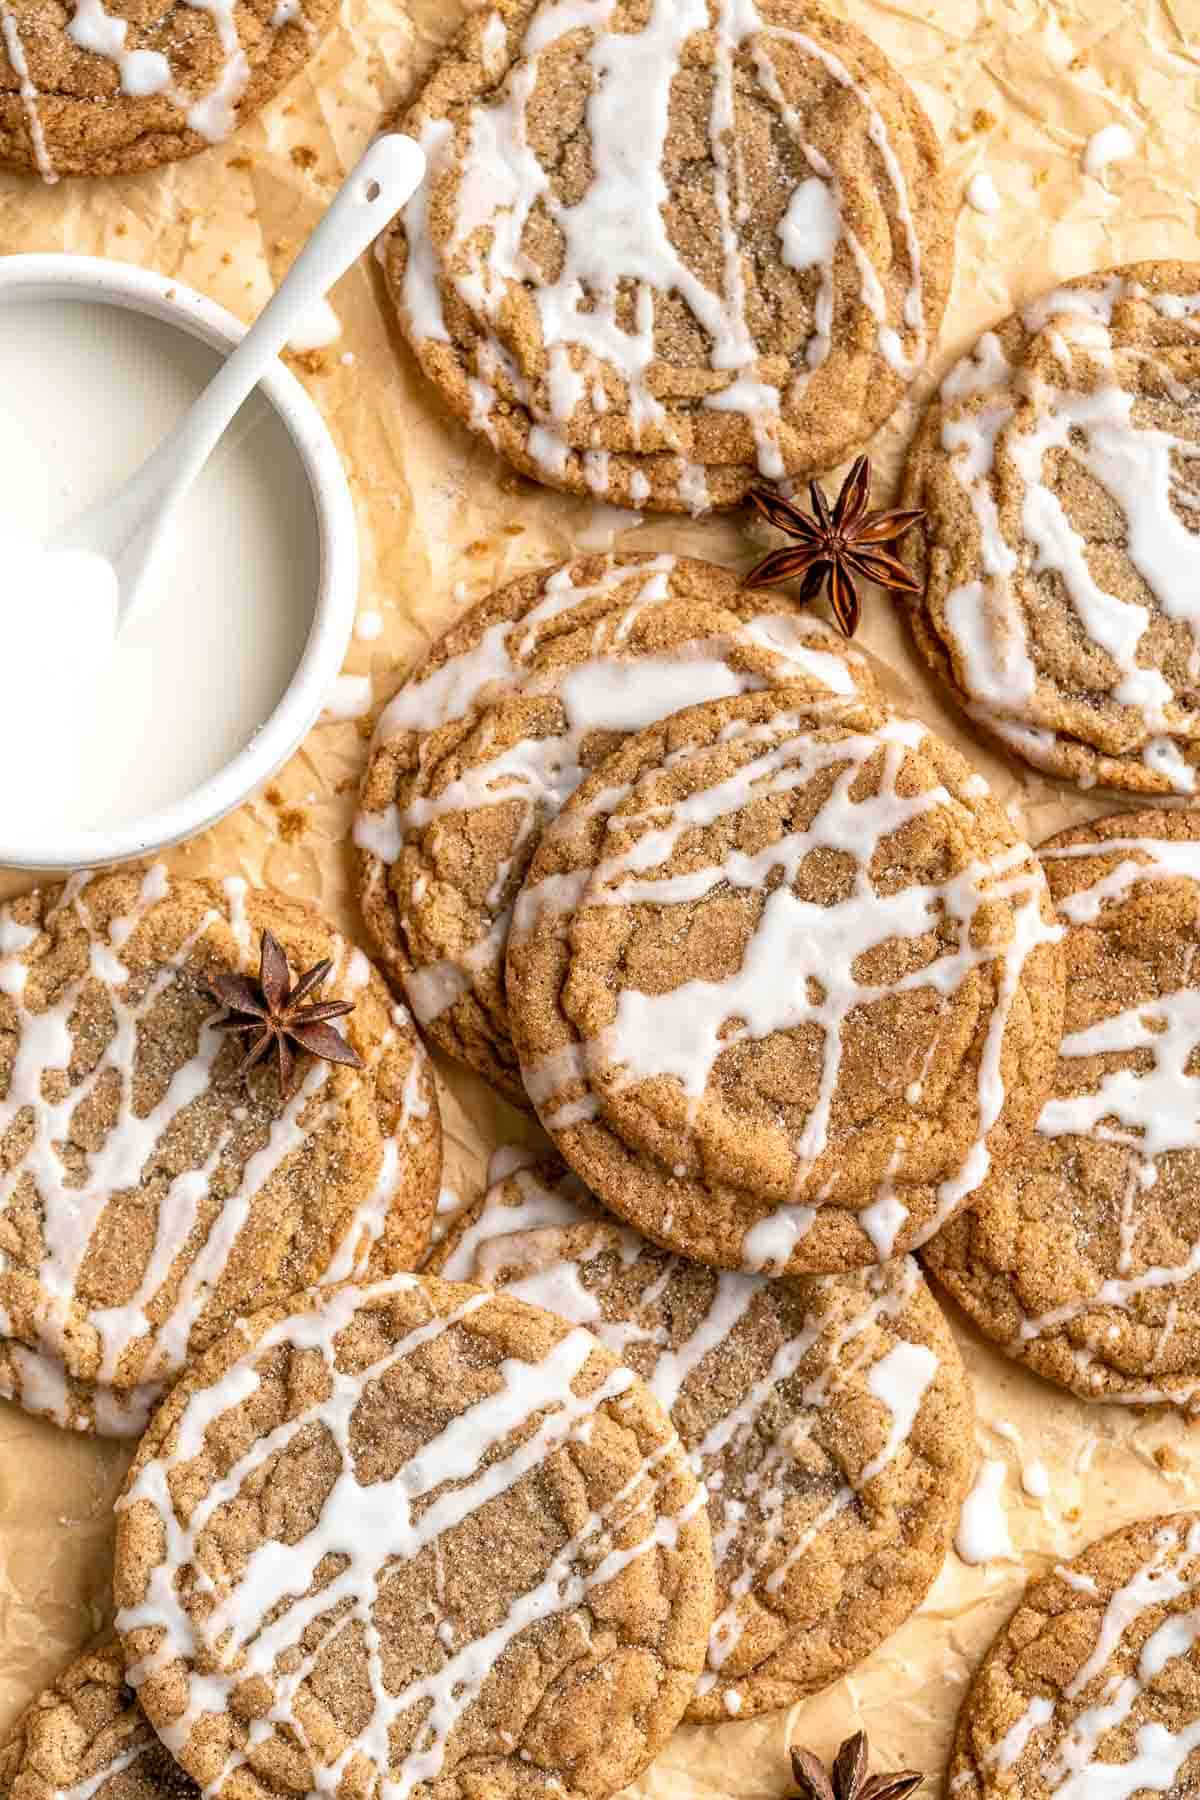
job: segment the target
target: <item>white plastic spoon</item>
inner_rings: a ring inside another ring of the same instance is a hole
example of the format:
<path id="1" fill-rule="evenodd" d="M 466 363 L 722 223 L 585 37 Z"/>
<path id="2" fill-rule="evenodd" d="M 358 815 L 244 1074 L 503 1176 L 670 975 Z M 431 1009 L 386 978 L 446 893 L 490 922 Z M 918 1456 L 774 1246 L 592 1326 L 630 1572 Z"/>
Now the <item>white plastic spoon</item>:
<path id="1" fill-rule="evenodd" d="M 126 618 L 167 535 L 173 515 L 237 412 L 304 318 L 406 203 L 424 177 L 425 157 L 416 142 L 394 132 L 377 138 L 354 168 L 260 317 L 174 430 L 115 495 L 92 506 L 57 535 L 53 550 L 90 552 L 112 565 L 118 585 L 117 625 Z"/>

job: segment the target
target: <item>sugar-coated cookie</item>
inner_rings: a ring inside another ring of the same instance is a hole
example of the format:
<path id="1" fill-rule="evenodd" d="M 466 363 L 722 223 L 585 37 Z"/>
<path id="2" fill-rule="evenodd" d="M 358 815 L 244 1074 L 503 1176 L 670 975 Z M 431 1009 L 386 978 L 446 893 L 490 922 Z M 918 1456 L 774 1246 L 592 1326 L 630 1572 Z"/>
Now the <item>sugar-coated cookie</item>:
<path id="1" fill-rule="evenodd" d="M 992 1166 L 1015 1152 L 1047 1092 L 1061 1027 L 1062 958 L 1043 872 L 980 776 L 921 723 L 875 705 L 835 704 L 782 688 L 698 706 L 629 739 L 582 784 L 543 837 L 515 910 L 506 974 L 509 1012 L 527 1091 L 564 1157 L 611 1210 L 666 1247 L 721 1267 L 792 1273 L 838 1271 L 880 1261 L 923 1242 L 975 1194 Z"/>
<path id="2" fill-rule="evenodd" d="M 600 1800 L 637 1777 L 674 1729 L 695 1687 L 713 1614 L 712 1556 L 704 1497 L 666 1415 L 641 1382 L 587 1331 L 509 1297 L 431 1278 L 399 1275 L 384 1283 L 319 1290 L 254 1316 L 193 1364 L 158 1410 L 118 1505 L 115 1592 L 130 1678 L 155 1729 L 208 1794 L 243 1799 L 318 1790 L 462 1800 L 497 1794 Z"/>
<path id="3" fill-rule="evenodd" d="M 670 1415 L 708 1493 L 716 1562 L 717 1614 L 689 1719 L 702 1722 L 741 1717 L 794 1703 L 845 1674 L 903 1622 L 925 1596 L 950 1545 L 974 1459 L 971 1400 L 962 1362 L 948 1327 L 911 1257 L 839 1277 L 775 1278 L 716 1271 L 671 1255 L 605 1214 L 560 1164 L 518 1168 L 496 1182 L 435 1249 L 427 1267 L 447 1278 L 477 1282 L 545 1307 L 589 1329 L 643 1379 Z"/>
<path id="4" fill-rule="evenodd" d="M 954 239 L 935 136 L 912 91 L 867 37 L 808 0 L 502 0 L 471 15 L 402 122 L 428 155 L 431 177 L 384 241 L 383 264 L 402 326 L 424 370 L 452 411 L 524 473 L 551 486 L 632 506 L 695 512 L 737 504 L 756 481 L 829 469 L 867 439 L 895 408 L 935 342 L 950 283 Z"/>
<path id="5" fill-rule="evenodd" d="M 988 1181 L 975 1207 L 955 1220 L 924 1249 L 928 1265 L 983 1330 L 1018 1360 L 1087 1399 L 1200 1408 L 1200 904 L 1200 813 L 1175 810 L 1114 815 L 1054 836 L 1038 852 L 1064 927 L 1067 976 L 1065 1026 L 1053 1087 L 1022 1155 Z"/>
<path id="6" fill-rule="evenodd" d="M 1183 1513 L 1127 1525 L 1029 1585 L 1017 1610 L 988 1652 L 961 1709 L 946 1791 L 960 1800 L 1126 1800 L 1146 1795 L 1190 1796 L 1200 1778 L 1200 1658 L 1196 1596 L 1200 1583 L 1200 1515 Z"/>
<path id="7" fill-rule="evenodd" d="M 41 0 L 0 0 L 0 163 L 29 168 L 51 181 L 63 176 L 106 176 L 139 171 L 186 157 L 228 138 L 238 125 L 258 111 L 311 58 L 334 14 L 333 0 L 169 0 L 155 8 L 124 0 L 72 0 L 68 6 Z"/>
<path id="8" fill-rule="evenodd" d="M 541 834 L 576 786 L 628 733 L 695 702 L 789 681 L 845 697 L 877 692 L 864 658 L 784 595 L 746 593 L 733 572 L 690 557 L 594 554 L 517 579 L 484 599 L 445 633 L 387 706 L 378 724 L 355 825 L 363 911 L 384 969 L 404 991 L 423 1029 L 440 1048 L 473 1067 L 518 1105 L 527 1105 L 508 1026 L 503 967 L 512 906 Z"/>
<path id="9" fill-rule="evenodd" d="M 0 1792 L 6 1800 L 116 1800 L 199 1800 L 196 1784 L 178 1767 L 148 1724 L 125 1677 L 124 1659 L 118 1645 L 111 1641 L 87 1650 L 26 1708 L 0 1743 Z"/>
<path id="10" fill-rule="evenodd" d="M 89 1400 L 168 1379 L 243 1313 L 311 1282 L 410 1267 L 426 1247 L 440 1179 L 441 1132 L 431 1068 L 406 1010 L 396 1005 L 370 962 L 307 906 L 245 883 L 183 880 L 158 865 L 83 878 L 35 892 L 0 907 L 0 1297 L 4 1339 L 38 1354 L 38 1362 L 7 1353 L 5 1384 L 52 1412 L 55 1377 L 69 1378 L 62 1406 L 86 1424 Z M 362 1059 L 360 1069 L 301 1056 L 287 1097 L 273 1062 L 239 1075 L 246 1040 L 213 1028 L 222 1013 L 208 986 L 225 973 L 257 974 L 266 931 L 282 944 L 294 980 L 325 958 L 333 965 L 312 999 L 353 1003 L 343 1034 Z"/>
<path id="11" fill-rule="evenodd" d="M 1193 794 L 1200 765 L 1200 473 L 1200 263 L 1149 262 L 1089 275 L 1042 296 L 991 330 L 951 369 L 919 429 L 905 477 L 904 505 L 926 509 L 925 535 L 911 534 L 903 552 L 924 577 L 924 595 L 907 603 L 916 645 L 971 718 L 1032 765 L 1085 787 L 1098 784 L 1143 794 Z"/>

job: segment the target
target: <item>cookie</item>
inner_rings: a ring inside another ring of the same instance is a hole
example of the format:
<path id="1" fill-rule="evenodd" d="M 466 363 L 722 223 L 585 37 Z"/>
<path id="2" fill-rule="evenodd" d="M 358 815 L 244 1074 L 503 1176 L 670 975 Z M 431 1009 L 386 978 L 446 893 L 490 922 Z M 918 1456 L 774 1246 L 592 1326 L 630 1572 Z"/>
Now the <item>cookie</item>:
<path id="1" fill-rule="evenodd" d="M 918 721 L 785 688 L 698 706 L 627 740 L 578 790 L 543 838 L 516 906 L 506 973 L 510 1016 L 526 1088 L 563 1156 L 611 1210 L 666 1247 L 716 1266 L 798 1274 L 862 1267 L 919 1245 L 976 1192 L 993 1160 L 1004 1163 L 1035 1119 L 1050 1080 L 1061 1023 L 1063 965 L 1043 872 L 977 774 Z"/>
<path id="2" fill-rule="evenodd" d="M 1045 295 L 986 334 L 951 371 L 922 422 L 907 468 L 903 505 L 926 508 L 926 546 L 912 533 L 904 551 L 924 581 L 924 594 L 906 603 L 917 647 L 972 719 L 1035 767 L 1088 788 L 1097 784 L 1141 794 L 1193 794 L 1200 758 L 1200 603 L 1195 599 L 1200 561 L 1200 264 L 1151 261 L 1086 277 Z"/>
<path id="3" fill-rule="evenodd" d="M 160 866 L 82 879 L 27 895 L 0 910 L 0 1336 L 40 1354 L 41 1367 L 18 1370 L 22 1392 L 65 1376 L 123 1392 L 168 1378 L 242 1313 L 312 1282 L 410 1266 L 426 1247 L 440 1176 L 440 1127 L 431 1071 L 410 1020 L 361 951 L 344 942 L 308 907 L 244 883 L 176 880 Z M 263 929 L 272 929 L 290 958 L 293 978 L 326 956 L 334 963 L 322 996 L 354 1001 L 345 1032 L 366 1065 L 360 1070 L 305 1057 L 286 1101 L 273 1064 L 238 1075 L 244 1042 L 211 1026 L 222 1015 L 205 984 L 222 971 L 257 971 Z"/>
<path id="4" fill-rule="evenodd" d="M 1137 1404 L 1165 1402 L 1200 1411 L 1200 863 L 1200 812 L 1172 811 L 1116 815 L 1062 832 L 1038 851 L 1066 932 L 1066 1026 L 1052 1090 L 1023 1155 L 988 1181 L 976 1205 L 925 1247 L 928 1265 L 979 1326 L 1011 1355 L 1086 1399 Z"/>
<path id="5" fill-rule="evenodd" d="M 245 1797 L 315 1791 L 463 1800 L 495 1794 L 599 1800 L 638 1776 L 678 1723 L 700 1672 L 713 1606 L 711 1546 L 703 1495 L 668 1419 L 641 1383 L 588 1332 L 513 1299 L 434 1279 L 400 1275 L 377 1285 L 318 1291 L 248 1320 L 188 1370 L 155 1416 L 118 1505 L 115 1590 L 131 1682 L 158 1733 L 209 1794 Z"/>
<path id="6" fill-rule="evenodd" d="M 865 1657 L 921 1603 L 950 1545 L 974 1461 L 971 1401 L 958 1349 L 912 1258 L 902 1258 L 863 1273 L 778 1280 L 713 1270 L 676 1258 L 608 1218 L 558 1163 L 513 1171 L 456 1223 L 427 1266 L 435 1273 L 500 1289 L 585 1326 L 640 1376 L 667 1411 L 707 1490 L 716 1561 L 717 1609 L 705 1666 L 687 1717 L 701 1723 L 791 1705 L 828 1685 Z"/>
<path id="7" fill-rule="evenodd" d="M 452 412 L 523 473 L 552 487 L 639 507 L 698 512 L 737 504 L 755 482 L 829 469 L 864 442 L 897 406 L 935 341 L 952 274 L 952 229 L 937 141 L 912 92 L 870 40 L 810 0 L 756 0 L 732 9 L 711 0 L 505 0 L 470 17 L 402 122 L 429 158 L 430 178 L 382 243 L 382 263 L 402 327 L 422 368 Z"/>
<path id="8" fill-rule="evenodd" d="M 142 1436 L 152 1412 L 166 1387 L 152 1382 L 124 1391 L 102 1384 L 69 1375 L 60 1360 L 15 1341 L 0 1339 L 0 1397 L 15 1402 L 22 1410 L 61 1427 L 103 1437 L 132 1439 Z"/>
<path id="9" fill-rule="evenodd" d="M 140 171 L 192 155 L 223 140 L 264 105 L 312 56 L 335 12 L 333 0 L 216 0 L 203 6 L 179 0 L 148 8 L 129 0 L 74 0 L 70 8 L 42 0 L 0 0 L 0 164 L 35 170 L 48 182 L 63 176 L 107 176 Z"/>
<path id="10" fill-rule="evenodd" d="M 125 1678 L 123 1657 L 117 1644 L 110 1642 L 89 1649 L 31 1703 L 0 1743 L 0 1794 L 7 1800 L 112 1800 L 199 1800 L 196 1784 L 177 1766 L 147 1723 Z"/>
<path id="11" fill-rule="evenodd" d="M 391 702 L 380 719 L 355 821 L 363 911 L 384 969 L 406 995 L 421 1025 L 440 1048 L 479 1071 L 515 1104 L 527 1106 L 509 1031 L 503 972 L 510 910 L 542 831 L 583 777 L 629 733 L 688 704 L 787 680 L 846 695 L 877 691 L 864 659 L 783 597 L 746 594 L 733 573 L 708 563 L 665 555 L 595 555 L 520 578 L 486 598 L 445 634 Z"/>
<path id="12" fill-rule="evenodd" d="M 1094 1543 L 1072 1562 L 1029 1584 L 1016 1613 L 990 1648 L 960 1712 L 947 1788 L 959 1800 L 1051 1800 L 1128 1800 L 1150 1794 L 1191 1795 L 1200 1779 L 1200 1656 L 1195 1594 L 1200 1583 L 1200 1515 L 1185 1513 L 1133 1523 Z"/>

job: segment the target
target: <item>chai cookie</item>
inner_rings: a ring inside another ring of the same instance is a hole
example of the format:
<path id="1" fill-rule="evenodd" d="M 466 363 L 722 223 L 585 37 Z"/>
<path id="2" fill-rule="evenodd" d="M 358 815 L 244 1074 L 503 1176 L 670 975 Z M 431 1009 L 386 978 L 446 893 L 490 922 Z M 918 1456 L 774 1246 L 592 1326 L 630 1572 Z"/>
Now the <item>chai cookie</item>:
<path id="1" fill-rule="evenodd" d="M 148 1724 L 125 1677 L 124 1658 L 117 1643 L 109 1642 L 84 1651 L 52 1685 L 37 1696 L 0 1743 L 0 1794 L 7 1800 L 114 1800 L 199 1800 L 197 1784 L 179 1768 Z"/>
<path id="2" fill-rule="evenodd" d="M 954 241 L 936 139 L 911 90 L 869 40 L 810 0 L 748 0 L 735 10 L 710 0 L 503 1 L 470 17 L 403 121 L 429 157 L 430 178 L 383 242 L 382 262 L 403 330 L 447 406 L 522 472 L 550 486 L 631 506 L 695 512 L 737 504 L 755 482 L 830 469 L 866 440 L 897 406 L 935 341 L 949 286 Z"/>
<path id="3" fill-rule="evenodd" d="M 527 1091 L 562 1154 L 612 1210 L 664 1246 L 720 1267 L 795 1273 L 837 1271 L 880 1261 L 923 1242 L 978 1190 L 993 1160 L 1003 1164 L 1036 1116 L 1050 1079 L 1061 1024 L 1062 964 L 1043 873 L 980 777 L 920 723 L 875 706 L 829 705 L 785 688 L 698 706 L 633 737 L 584 782 L 542 839 L 515 911 L 506 975 L 511 1020 Z"/>
<path id="4" fill-rule="evenodd" d="M 1028 1586 L 1017 1611 L 990 1648 L 961 1709 L 946 1790 L 959 1800 L 1128 1800 L 1147 1794 L 1192 1795 L 1200 1778 L 1200 1655 L 1196 1598 L 1200 1583 L 1200 1516 L 1184 1513 L 1134 1523 L 1106 1537 Z"/>
<path id="5" fill-rule="evenodd" d="M 775 1279 L 713 1270 L 668 1254 L 602 1213 L 560 1163 L 514 1170 L 457 1222 L 429 1260 L 431 1272 L 496 1288 L 586 1326 L 641 1377 L 671 1416 L 698 1477 L 706 1484 L 716 1560 L 717 1616 L 689 1719 L 701 1722 L 740 1717 L 793 1703 L 825 1687 L 865 1657 L 921 1603 L 949 1548 L 973 1465 L 972 1405 L 959 1352 L 912 1258 L 843 1276 Z"/>
<path id="6" fill-rule="evenodd" d="M 394 1005 L 379 974 L 308 907 L 244 883 L 178 880 L 160 866 L 106 874 L 30 894 L 0 909 L 0 1302 L 5 1336 L 87 1384 L 123 1392 L 168 1378 L 242 1313 L 312 1282 L 410 1266 L 426 1245 L 440 1177 L 440 1125 L 430 1066 L 406 1012 Z M 245 1041 L 212 1028 L 222 1011 L 206 987 L 220 973 L 257 971 L 263 931 L 273 931 L 290 960 L 293 979 L 326 957 L 333 965 L 319 998 L 354 1003 L 344 1034 L 362 1058 L 362 1069 L 302 1058 L 291 1095 L 284 1096 L 273 1064 L 239 1076 Z"/>
<path id="7" fill-rule="evenodd" d="M 589 1333 L 534 1307 L 471 1287 L 401 1274 L 377 1285 L 318 1291 L 250 1318 L 186 1372 L 154 1418 L 118 1505 L 115 1589 L 130 1678 L 152 1723 L 210 1795 L 283 1796 L 320 1788 L 470 1800 L 488 1793 L 600 1800 L 636 1777 L 675 1729 L 696 1684 L 713 1609 L 711 1545 L 703 1495 L 670 1422 L 639 1380 Z"/>
<path id="8" fill-rule="evenodd" d="M 925 544 L 914 533 L 904 551 L 925 581 L 924 595 L 907 602 L 915 643 L 972 719 L 1036 767 L 1089 788 L 1096 783 L 1144 794 L 1192 794 L 1200 756 L 1200 264 L 1151 261 L 1086 277 L 1043 296 L 984 336 L 947 376 L 918 433 L 907 470 L 903 505 L 927 509 Z"/>
<path id="9" fill-rule="evenodd" d="M 179 0 L 148 8 L 129 0 L 73 0 L 65 7 L 43 0 L 0 0 L 0 164 L 32 169 L 51 182 L 62 176 L 105 176 L 136 172 L 186 157 L 222 141 L 263 106 L 310 59 L 335 13 L 333 0 L 216 0 L 203 6 Z"/>
<path id="10" fill-rule="evenodd" d="M 846 697 L 877 691 L 864 659 L 782 596 L 747 595 L 732 572 L 698 560 L 664 555 L 594 555 L 517 579 L 485 599 L 446 633 L 385 709 L 378 725 L 355 824 L 363 911 L 386 973 L 404 990 L 421 1025 L 440 1048 L 479 1071 L 514 1103 L 527 1106 L 508 1026 L 503 965 L 511 910 L 541 833 L 579 782 L 630 732 L 692 703 L 788 681 Z"/>
<path id="11" fill-rule="evenodd" d="M 977 1204 L 926 1246 L 927 1264 L 983 1330 L 1020 1361 L 1087 1399 L 1135 1404 L 1165 1402 L 1200 1411 L 1200 813 L 1166 811 L 1115 815 L 1053 836 L 1039 851 L 1066 934 L 1066 1028 L 1051 1093 L 1023 1153 L 989 1179 Z"/>

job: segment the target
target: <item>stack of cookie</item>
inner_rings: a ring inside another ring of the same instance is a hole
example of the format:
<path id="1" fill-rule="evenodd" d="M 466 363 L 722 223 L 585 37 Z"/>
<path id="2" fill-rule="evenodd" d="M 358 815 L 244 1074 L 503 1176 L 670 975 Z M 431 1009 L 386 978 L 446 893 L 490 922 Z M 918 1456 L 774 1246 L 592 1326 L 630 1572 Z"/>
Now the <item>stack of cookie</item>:
<path id="1" fill-rule="evenodd" d="M 588 557 L 515 583 L 476 606 L 430 653 L 386 709 L 377 731 L 356 826 L 365 914 L 380 957 L 434 1040 L 540 1118 L 562 1159 L 499 1168 L 490 1192 L 433 1253 L 433 1271 L 507 1292 L 594 1331 L 665 1405 L 710 1496 L 718 1604 L 689 1718 L 719 1721 L 790 1703 L 854 1665 L 918 1605 L 945 1555 L 972 1465 L 970 1400 L 954 1342 L 908 1252 L 959 1211 L 994 1169 L 1007 1168 L 1046 1095 L 1061 1027 L 1062 961 L 1044 875 L 978 777 L 921 725 L 888 711 L 864 662 L 783 598 L 755 599 L 717 568 L 667 557 Z"/>

